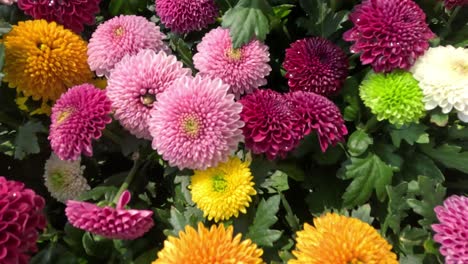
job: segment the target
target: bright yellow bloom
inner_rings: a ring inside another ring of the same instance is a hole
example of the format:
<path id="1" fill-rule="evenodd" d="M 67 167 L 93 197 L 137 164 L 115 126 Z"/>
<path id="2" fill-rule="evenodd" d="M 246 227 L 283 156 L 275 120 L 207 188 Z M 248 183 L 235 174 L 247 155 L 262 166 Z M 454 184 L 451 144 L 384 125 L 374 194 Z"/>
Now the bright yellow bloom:
<path id="1" fill-rule="evenodd" d="M 204 227 L 202 223 L 198 223 L 198 231 L 187 225 L 184 231 L 179 232 L 179 239 L 170 235 L 164 243 L 164 248 L 156 254 L 158 258 L 151 264 L 204 264 L 227 263 L 235 264 L 239 263 L 248 264 L 255 264 L 264 263 L 261 258 L 263 251 L 256 246 L 249 238 L 241 242 L 241 233 L 233 237 L 233 227 L 229 226 L 226 230 L 222 224 L 218 226 L 214 225 L 209 229 Z"/>
<path id="2" fill-rule="evenodd" d="M 71 31 L 64 28 L 54 22 L 49 23 L 44 20 L 31 20 L 29 21 L 19 22 L 9 33 L 4 35 L 5 55 L 4 76 L 3 80 L 9 83 L 9 87 L 16 88 L 19 94 L 19 98 L 25 97 L 26 98 L 30 97 L 37 101 L 42 100 L 41 110 L 47 108 L 47 103 L 55 101 L 69 88 L 76 85 L 91 81 L 93 75 L 87 63 L 87 43 L 79 36 Z M 26 101 L 24 98 L 19 100 L 20 105 Z M 23 104 L 23 109 L 29 109 Z"/>
<path id="3" fill-rule="evenodd" d="M 217 167 L 209 168 L 203 171 L 196 170 L 191 179 L 191 188 L 192 199 L 198 207 L 204 212 L 204 216 L 210 220 L 214 219 L 216 223 L 221 220 L 227 220 L 233 216 L 238 217 L 239 212 L 246 213 L 246 209 L 252 200 L 250 197 L 256 194 L 254 187 L 253 177 L 249 168 L 249 163 L 243 162 L 237 157 L 232 157 L 227 162 L 219 164 Z"/>
<path id="4" fill-rule="evenodd" d="M 287 262 L 290 264 L 354 264 L 397 264 L 396 255 L 391 250 L 392 246 L 382 237 L 378 233 L 372 226 L 358 219 L 331 213 L 329 213 L 321 217 L 314 219 L 315 228 L 307 224 L 304 225 L 304 230 L 297 232 L 297 239 L 296 250 L 292 253 L 298 258 Z"/>

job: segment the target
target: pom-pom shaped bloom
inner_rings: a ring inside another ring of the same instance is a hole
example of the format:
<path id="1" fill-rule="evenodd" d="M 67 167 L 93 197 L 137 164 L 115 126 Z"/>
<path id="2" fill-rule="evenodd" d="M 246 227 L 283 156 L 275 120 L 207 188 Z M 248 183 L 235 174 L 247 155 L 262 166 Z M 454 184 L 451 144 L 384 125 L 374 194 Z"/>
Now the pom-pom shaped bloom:
<path id="1" fill-rule="evenodd" d="M 217 166 L 219 162 L 224 162 L 237 147 L 242 138 L 241 128 L 243 124 L 239 115 L 242 109 L 242 105 L 234 101 L 234 95 L 226 93 L 230 87 L 218 79 L 213 80 L 196 76 L 195 78 L 189 77 L 183 77 L 178 79 L 164 92 L 160 94 L 151 115 L 149 127 L 153 140 L 152 145 L 171 166 L 176 166 L 182 169 L 186 168 L 203 170 L 209 167 Z"/>
<path id="2" fill-rule="evenodd" d="M 46 111 L 46 105 L 49 100 L 54 101 L 69 88 L 76 85 L 92 80 L 92 73 L 87 65 L 86 44 L 79 36 L 70 31 L 65 29 L 54 22 L 49 23 L 44 20 L 35 20 L 31 21 L 19 22 L 17 26 L 13 26 L 12 30 L 3 36 L 5 48 L 5 64 L 3 70 L 5 75 L 3 81 L 8 82 L 9 87 L 14 88 L 25 97 L 31 97 L 35 100 L 42 100 L 44 111 Z"/>
<path id="3" fill-rule="evenodd" d="M 444 4 L 447 9 L 452 9 L 458 6 L 463 6 L 468 5 L 468 0 L 442 0 L 444 1 Z"/>
<path id="4" fill-rule="evenodd" d="M 168 51 L 169 49 L 163 41 L 165 36 L 155 24 L 149 21 L 144 17 L 132 15 L 121 15 L 108 20 L 101 24 L 92 35 L 88 45 L 88 62 L 91 70 L 95 71 L 98 76 L 108 75 L 115 65 L 126 55 L 136 55 L 140 50 L 149 49 L 159 52 L 161 50 Z"/>
<path id="5" fill-rule="evenodd" d="M 115 67 L 108 81 L 108 86 L 106 90 L 107 95 L 111 101 L 113 109 L 115 110 L 114 117 L 119 120 L 123 127 L 139 138 L 152 139 L 148 130 L 148 119 L 154 102 L 157 101 L 157 95 L 164 91 L 174 80 L 183 76 L 191 76 L 191 70 L 183 68 L 182 63 L 177 61 L 176 57 L 172 55 L 167 55 L 162 50 L 157 54 L 151 50 L 143 50 L 134 56 L 126 56 Z"/>
<path id="6" fill-rule="evenodd" d="M 265 153 L 269 159 L 274 159 L 278 157 L 285 157 L 288 152 L 292 151 L 303 137 L 303 123 L 300 116 L 293 110 L 292 103 L 279 93 L 268 89 L 257 91 L 244 97 L 240 101 L 243 106 L 241 116 L 241 120 L 245 122 L 243 129 L 246 147 L 250 149 L 256 154 Z"/>
<path id="7" fill-rule="evenodd" d="M 350 16 L 350 20 L 354 23 L 354 27 L 348 31 L 343 36 L 345 40 L 355 42 L 350 49 L 352 53 L 361 53 L 360 59 L 363 64 L 371 64 L 375 72 L 389 72 L 397 68 L 404 69 L 408 69 L 414 64 L 415 60 L 425 52 L 429 46 L 428 40 L 435 36 L 425 21 L 426 16 L 422 9 L 412 0 L 365 0 L 357 6 Z"/>
<path id="8" fill-rule="evenodd" d="M 321 95 L 330 95 L 334 94 L 340 89 L 343 84 L 348 72 L 348 64 L 347 57 L 343 50 L 328 40 L 320 37 L 313 37 L 299 40 L 291 44 L 290 48 L 287 49 L 285 59 L 283 66 L 286 70 L 286 78 L 288 78 L 288 85 L 292 91 L 300 90 L 310 92 L 314 92 Z"/>
<path id="9" fill-rule="evenodd" d="M 415 79 L 419 80 L 419 85 L 423 91 L 425 107 L 428 111 L 439 106 L 444 113 L 449 113 L 453 109 L 457 110 L 458 118 L 464 122 L 468 122 L 468 48 L 456 48 L 452 46 L 438 46 L 440 47 L 430 48 L 415 64 L 411 70 Z"/>
<path id="10" fill-rule="evenodd" d="M 233 263 L 256 264 L 264 263 L 261 258 L 263 250 L 258 248 L 250 239 L 241 241 L 242 234 L 233 235 L 233 226 L 225 227 L 221 224 L 218 226 L 214 225 L 209 229 L 204 227 L 202 223 L 198 223 L 198 231 L 187 225 L 184 231 L 179 231 L 179 237 L 169 236 L 164 243 L 164 248 L 157 253 L 158 258 L 151 264 L 183 263 L 188 264 L 211 263 Z"/>
<path id="11" fill-rule="evenodd" d="M 397 264 L 398 262 L 395 254 L 391 250 L 392 246 L 370 225 L 358 219 L 344 216 L 332 213 L 327 214 L 314 219 L 314 227 L 305 222 L 303 230 L 297 232 L 297 239 L 296 249 L 292 253 L 298 259 L 293 259 L 288 262 L 290 264 L 320 264 L 331 263 L 335 264 L 362 263 Z"/>
<path id="12" fill-rule="evenodd" d="M 250 197 L 256 194 L 254 187 L 253 177 L 250 171 L 248 162 L 242 162 L 239 158 L 234 156 L 224 163 L 220 163 L 217 167 L 208 168 L 207 170 L 199 171 L 197 169 L 191 179 L 191 191 L 192 199 L 197 206 L 204 212 L 204 217 L 208 216 L 208 220 L 214 219 L 216 223 L 221 220 L 227 220 L 233 216 L 238 217 L 239 212 L 246 213 L 246 209 L 252 200 Z"/>
<path id="13" fill-rule="evenodd" d="M 0 263 L 10 264 L 8 263 L 27 264 L 31 254 L 37 251 L 36 242 L 38 238 L 38 232 L 44 229 L 46 225 L 46 221 L 42 211 L 44 207 L 45 203 L 44 199 L 36 194 L 32 189 L 25 188 L 24 184 L 16 181 L 10 181 L 0 176 Z"/>
<path id="14" fill-rule="evenodd" d="M 91 189 L 83 175 L 83 172 L 86 166 L 80 166 L 81 159 L 79 158 L 75 161 L 62 161 L 54 154 L 45 162 L 45 172 L 44 174 L 45 184 L 52 197 L 61 202 L 65 202 L 69 200 L 78 198 L 78 196 Z"/>
<path id="15" fill-rule="evenodd" d="M 65 1 L 43 0 L 38 1 L 36 0 L 18 0 L 18 7 L 28 15 L 32 16 L 35 19 L 44 19 L 48 21 L 54 21 L 78 33 L 82 32 L 84 28 L 84 24 L 89 25 L 93 25 L 95 22 L 95 16 L 99 11 L 99 6 L 100 0 L 69 0 Z"/>
<path id="16" fill-rule="evenodd" d="M 51 122 L 49 138 L 52 149 L 59 158 L 63 160 L 77 160 L 81 153 L 88 156 L 92 156 L 92 140 L 97 139 L 101 137 L 101 132 L 111 120 L 109 114 L 111 110 L 111 103 L 105 94 L 105 91 L 99 89 L 90 84 L 83 84 L 72 88 L 66 93 L 61 96 L 52 109 Z"/>
<path id="17" fill-rule="evenodd" d="M 462 196 L 452 195 L 444 201 L 443 206 L 438 206 L 434 209 L 440 223 L 432 225 L 432 228 L 436 233 L 433 240 L 441 244 L 440 252 L 445 258 L 445 263 L 449 264 L 468 263 L 468 246 L 467 242 L 468 226 L 468 197 Z"/>
<path id="18" fill-rule="evenodd" d="M 233 48 L 231 38 L 229 34 L 229 29 L 224 29 L 220 27 L 212 30 L 204 36 L 197 48 L 198 52 L 193 56 L 194 65 L 201 75 L 213 78 L 219 78 L 225 83 L 230 85 L 230 92 L 236 95 L 237 98 L 246 93 L 251 93 L 259 87 L 265 85 L 267 82 L 265 78 L 270 72 L 271 68 L 268 63 L 270 59 L 269 58 L 268 46 L 257 40 L 253 40 L 240 48 L 236 49 Z"/>
<path id="19" fill-rule="evenodd" d="M 109 206 L 101 207 L 91 203 L 71 200 L 67 201 L 67 206 L 65 210 L 66 215 L 70 224 L 77 228 L 111 239 L 116 239 L 133 240 L 142 236 L 152 228 L 154 224 L 152 217 L 153 213 L 151 210 L 146 210 L 124 209 L 131 199 L 131 193 L 125 190 L 121 195 L 115 209 Z"/>
<path id="20" fill-rule="evenodd" d="M 325 152 L 329 145 L 335 145 L 339 142 L 344 141 L 344 137 L 348 132 L 339 109 L 334 103 L 323 96 L 310 92 L 297 91 L 286 94 L 287 97 L 292 103 L 293 108 L 296 113 L 300 115 L 304 130 L 302 135 L 307 135 L 314 131 L 317 133 L 322 152 Z"/>
<path id="21" fill-rule="evenodd" d="M 218 16 L 219 12 L 214 0 L 199 0 L 195 1 L 191 0 L 156 0 L 155 6 L 157 15 L 159 16 L 163 24 L 172 31 L 179 33 L 188 33 L 192 31 L 197 31 L 205 28 L 210 24 L 214 23 L 217 16 Z"/>
<path id="22" fill-rule="evenodd" d="M 414 123 L 418 123 L 420 118 L 424 116 L 425 113 L 423 99 L 423 95 L 416 79 L 408 72 L 396 71 L 388 74 L 380 73 L 370 73 L 360 86 L 360 96 L 366 106 L 370 108 L 372 113 L 376 115 L 379 121 L 386 120 L 398 127 Z"/>

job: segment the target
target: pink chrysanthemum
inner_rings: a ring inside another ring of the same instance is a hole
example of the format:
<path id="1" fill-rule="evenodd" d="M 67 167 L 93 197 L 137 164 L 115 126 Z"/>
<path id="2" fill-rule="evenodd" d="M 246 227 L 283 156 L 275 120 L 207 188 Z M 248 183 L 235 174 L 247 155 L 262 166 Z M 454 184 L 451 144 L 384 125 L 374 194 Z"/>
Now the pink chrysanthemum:
<path id="1" fill-rule="evenodd" d="M 445 258 L 445 264 L 451 264 L 468 263 L 468 197 L 462 196 L 452 195 L 444 201 L 443 206 L 437 206 L 434 210 L 440 223 L 432 225 L 432 228 L 436 233 L 433 240 L 441 244 L 440 252 Z"/>
<path id="2" fill-rule="evenodd" d="M 196 76 L 195 78 L 189 77 L 183 77 L 175 81 L 164 93 L 160 94 L 151 115 L 149 127 L 153 140 L 152 145 L 171 166 L 201 170 L 218 165 L 219 162 L 225 162 L 233 151 L 234 152 L 242 138 L 241 128 L 243 124 L 239 115 L 242 109 L 242 104 L 234 102 L 234 95 L 226 93 L 230 87 L 218 79 L 213 80 Z"/>
<path id="3" fill-rule="evenodd" d="M 32 190 L 25 187 L 23 183 L 15 181 L 9 181 L 0 175 L 0 263 L 9 264 L 9 263 L 22 264 L 26 264 L 29 262 L 30 254 L 37 251 L 36 242 L 38 238 L 38 232 L 44 229 L 46 225 L 46 221 L 42 211 L 45 205 L 44 199 Z"/>
<path id="4" fill-rule="evenodd" d="M 157 95 L 164 91 L 174 80 L 183 76 L 191 76 L 191 70 L 183 68 L 183 63 L 177 61 L 176 57 L 172 55 L 167 55 L 162 50 L 157 54 L 151 50 L 144 50 L 133 56 L 126 56 L 115 67 L 108 81 L 108 85 L 106 89 L 107 95 L 111 101 L 113 109 L 115 110 L 114 117 L 119 120 L 122 126 L 139 138 L 152 139 L 148 129 L 148 119 L 150 115 L 150 111 L 153 107 L 153 102 L 157 100 Z"/>
<path id="5" fill-rule="evenodd" d="M 68 200 L 65 212 L 70 224 L 77 228 L 111 239 L 116 239 L 133 240 L 142 236 L 154 226 L 154 222 L 152 218 L 153 212 L 150 210 L 146 210 L 124 209 L 131 199 L 131 193 L 125 190 L 120 197 L 118 202 L 116 208 L 108 207 L 100 207 L 92 203 Z"/>
<path id="6" fill-rule="evenodd" d="M 108 75 L 117 63 L 126 55 L 134 55 L 143 49 L 150 49 L 158 52 L 161 50 L 168 51 L 169 49 L 163 41 L 165 35 L 160 32 L 160 28 L 145 18 L 140 16 L 130 15 L 122 15 L 111 19 L 98 26 L 91 38 L 88 45 L 88 60 L 91 70 L 96 71 L 97 76 Z"/>
<path id="7" fill-rule="evenodd" d="M 54 21 L 76 32 L 76 33 L 80 33 L 84 30 L 84 25 L 93 25 L 95 22 L 95 16 L 99 11 L 100 0 L 69 0 L 65 1 L 55 0 L 18 0 L 18 7 L 28 15 L 32 16 L 35 19 L 44 19 L 50 22 Z"/>
<path id="8" fill-rule="evenodd" d="M 92 140 L 97 139 L 101 137 L 101 132 L 111 120 L 109 114 L 111 110 L 111 102 L 106 96 L 104 91 L 97 88 L 90 84 L 85 84 L 74 86 L 61 96 L 52 109 L 51 122 L 49 138 L 52 149 L 59 158 L 63 160 L 75 160 L 79 158 L 81 153 L 88 156 L 92 156 Z"/>
<path id="9" fill-rule="evenodd" d="M 444 4 L 447 9 L 452 9 L 458 6 L 461 6 L 468 5 L 468 0 L 441 0 L 439 1 L 444 1 Z"/>
<path id="10" fill-rule="evenodd" d="M 322 152 L 325 152 L 329 145 L 334 145 L 339 142 L 344 141 L 344 137 L 348 132 L 339 109 L 333 102 L 322 96 L 309 92 L 297 91 L 286 94 L 286 96 L 292 103 L 294 111 L 300 115 L 304 130 L 302 135 L 307 135 L 314 131 L 317 133 Z"/>
<path id="11" fill-rule="evenodd" d="M 230 85 L 230 92 L 234 94 L 237 98 L 246 93 L 251 93 L 259 87 L 265 85 L 267 82 L 265 78 L 270 72 L 271 68 L 268 63 L 270 59 L 267 46 L 257 40 L 253 40 L 247 44 L 238 49 L 233 49 L 229 29 L 218 28 L 212 30 L 204 36 L 201 42 L 197 47 L 198 53 L 193 56 L 194 65 L 201 75 L 213 78 L 219 78 L 225 83 Z"/>
<path id="12" fill-rule="evenodd" d="M 199 0 L 195 1 L 191 0 L 156 0 L 156 12 L 165 26 L 175 32 L 180 33 L 188 33 L 192 31 L 197 31 L 205 28 L 210 24 L 214 23 L 219 13 L 217 6 L 215 4 L 214 0 Z"/>
<path id="13" fill-rule="evenodd" d="M 284 158 L 288 152 L 292 151 L 303 137 L 303 125 L 298 114 L 293 111 L 291 102 L 286 99 L 282 94 L 268 89 L 264 90 L 259 90 L 242 98 L 240 101 L 243 105 L 243 109 L 241 115 L 241 120 L 245 122 L 243 129 L 246 147 L 250 149 L 256 154 L 265 153 L 269 159 L 274 159 L 278 157 Z"/>
<path id="14" fill-rule="evenodd" d="M 346 53 L 330 41 L 320 37 L 311 37 L 313 38 L 302 39 L 295 42 L 286 50 L 285 60 L 283 66 L 287 71 L 286 76 L 289 86 L 292 91 L 303 90 L 301 91 L 314 92 L 324 96 L 335 94 L 342 86 L 347 76 L 348 70 L 348 63 Z"/>
<path id="15" fill-rule="evenodd" d="M 425 21 L 426 15 L 416 3 L 411 0 L 364 0 L 362 4 L 358 5 L 350 16 L 350 20 L 354 23 L 354 27 L 345 33 L 343 37 L 346 41 L 352 41 L 356 42 L 351 46 L 351 52 L 356 53 L 361 53 L 360 59 L 363 64 L 371 64 L 375 72 L 389 72 L 398 68 L 407 70 L 414 64 L 415 60 L 425 52 L 429 46 L 428 40 L 436 36 L 429 28 Z"/>

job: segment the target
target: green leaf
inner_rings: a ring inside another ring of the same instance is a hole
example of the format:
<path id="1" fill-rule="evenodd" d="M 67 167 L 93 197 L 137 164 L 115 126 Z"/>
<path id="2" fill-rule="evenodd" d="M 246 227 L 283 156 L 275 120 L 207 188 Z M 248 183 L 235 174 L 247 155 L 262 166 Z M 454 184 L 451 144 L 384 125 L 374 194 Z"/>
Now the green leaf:
<path id="1" fill-rule="evenodd" d="M 440 112 L 438 112 L 431 114 L 430 122 L 434 124 L 435 124 L 440 127 L 444 127 L 448 124 L 449 118 L 448 114 L 445 114 L 439 111 Z"/>
<path id="2" fill-rule="evenodd" d="M 345 82 L 343 86 L 342 92 L 344 100 L 347 104 L 344 110 L 343 117 L 346 121 L 359 121 L 361 111 L 360 106 L 359 89 L 359 83 L 356 77 L 348 77 Z"/>
<path id="3" fill-rule="evenodd" d="M 359 219 L 364 222 L 369 223 L 367 224 L 372 225 L 373 220 L 374 222 L 374 217 L 373 217 L 370 215 L 371 211 L 371 207 L 369 204 L 365 204 L 365 205 L 360 206 L 356 209 L 353 209 L 351 212 L 351 217 Z"/>
<path id="4" fill-rule="evenodd" d="M 423 263 L 423 261 L 424 255 L 402 255 L 401 254 L 399 263 L 402 264 L 410 264 Z"/>
<path id="5" fill-rule="evenodd" d="M 400 234 L 400 228 L 401 222 L 408 214 L 405 212 L 410 209 L 409 205 L 406 202 L 407 195 L 408 189 L 408 182 L 403 182 L 396 186 L 387 186 L 386 188 L 389 199 L 387 207 L 387 214 L 383 223 L 382 232 L 385 234 L 388 227 L 389 227 L 393 230 L 395 234 Z"/>
<path id="6" fill-rule="evenodd" d="M 400 129 L 392 127 L 390 131 L 390 135 L 393 143 L 396 147 L 400 147 L 401 142 L 402 140 L 406 141 L 409 145 L 414 145 L 414 143 L 419 143 L 421 144 L 429 142 L 429 135 L 424 131 L 428 128 L 421 124 L 411 124 L 413 125 L 401 127 Z"/>
<path id="7" fill-rule="evenodd" d="M 193 55 L 191 50 L 191 46 L 187 43 L 181 38 L 177 36 L 175 36 L 171 38 L 170 43 L 171 48 L 172 48 L 180 60 L 188 67 L 192 69 L 194 69 L 193 60 Z"/>
<path id="8" fill-rule="evenodd" d="M 42 264 L 46 263 L 63 264 L 79 264 L 78 260 L 75 255 L 71 253 L 68 249 L 61 245 L 57 243 L 50 243 L 49 245 L 34 256 L 28 263 L 31 264 Z"/>
<path id="9" fill-rule="evenodd" d="M 345 179 L 353 179 L 353 180 L 346 190 L 342 197 L 344 201 L 344 206 L 351 206 L 360 205 L 366 202 L 370 197 L 374 188 L 376 192 L 377 198 L 381 201 L 385 200 L 386 194 L 385 187 L 391 183 L 393 173 L 392 168 L 383 162 L 377 155 L 371 153 L 365 158 L 351 158 L 351 163 L 345 167 Z"/>
<path id="10" fill-rule="evenodd" d="M 456 125 L 449 127 L 449 133 L 448 137 L 451 139 L 466 140 L 468 140 L 468 127 L 467 127 Z"/>
<path id="11" fill-rule="evenodd" d="M 269 194 L 270 193 L 275 193 L 285 191 L 289 189 L 288 180 L 288 175 L 285 173 L 281 171 L 277 170 L 269 177 L 265 180 L 261 186 L 263 188 L 267 189 Z"/>
<path id="12" fill-rule="evenodd" d="M 281 5 L 275 6 L 271 9 L 273 9 L 273 16 L 270 17 L 270 28 L 273 29 L 279 27 L 283 25 L 287 22 L 287 19 L 285 19 L 291 12 L 295 5 L 287 4 L 283 4 Z"/>
<path id="13" fill-rule="evenodd" d="M 327 5 L 326 1 L 320 0 L 300 0 L 299 2 L 308 15 L 307 18 L 302 18 L 298 19 L 298 25 L 308 30 L 307 34 L 312 35 L 319 35 L 325 38 L 330 36 L 341 28 L 341 23 L 347 20 L 349 11 L 345 10 L 335 12 Z"/>
<path id="14" fill-rule="evenodd" d="M 171 207 L 170 216 L 169 221 L 173 228 L 170 232 L 173 235 L 177 236 L 180 231 L 184 230 L 187 225 L 190 225 L 190 220 L 182 213 L 174 207 Z"/>
<path id="15" fill-rule="evenodd" d="M 255 217 L 252 225 L 248 229 L 246 237 L 251 239 L 255 243 L 260 246 L 272 247 L 274 242 L 278 240 L 281 236 L 282 232 L 278 230 L 273 230 L 269 228 L 276 223 L 278 219 L 276 215 L 279 209 L 280 198 L 279 194 L 271 197 L 267 200 L 262 199 L 259 204 L 257 208 Z"/>
<path id="16" fill-rule="evenodd" d="M 444 182 L 444 176 L 440 170 L 436 165 L 433 160 L 422 154 L 416 153 L 412 153 L 406 157 L 406 161 L 403 168 L 402 167 L 402 172 L 406 180 L 411 180 L 420 175 L 427 176 L 439 182 Z"/>
<path id="17" fill-rule="evenodd" d="M 38 143 L 37 133 L 44 133 L 48 130 L 42 125 L 42 123 L 38 121 L 31 120 L 19 127 L 18 132 L 15 139 L 15 158 L 21 160 L 29 154 L 36 154 L 40 152 L 40 147 Z"/>
<path id="18" fill-rule="evenodd" d="M 282 171 L 287 174 L 287 176 L 295 180 L 296 181 L 303 181 L 305 176 L 305 175 L 304 171 L 300 168 L 298 167 L 296 163 L 292 163 L 280 162 L 278 165 L 278 170 Z"/>
<path id="19" fill-rule="evenodd" d="M 409 226 L 406 226 L 401 232 L 399 236 L 399 242 L 401 250 L 406 254 L 412 254 L 414 251 L 414 246 L 418 247 L 422 246 L 424 242 L 428 237 L 430 235 L 427 230 L 421 228 L 417 228 Z M 419 263 L 421 262 L 416 262 Z"/>
<path id="20" fill-rule="evenodd" d="M 98 186 L 94 188 L 93 189 L 86 192 L 81 195 L 78 200 L 84 201 L 87 200 L 92 200 L 97 201 L 101 200 L 101 198 L 106 196 L 111 197 L 115 196 L 118 190 L 117 187 L 113 186 Z"/>
<path id="21" fill-rule="evenodd" d="M 134 260 L 132 264 L 148 264 L 153 262 L 157 256 L 158 248 L 153 248 L 149 250 L 148 250 L 139 256 Z"/>
<path id="22" fill-rule="evenodd" d="M 433 142 L 429 144 L 420 145 L 421 151 L 433 159 L 441 163 L 446 167 L 456 169 L 465 173 L 468 173 L 468 152 L 462 152 L 462 148 L 458 146 L 454 145 L 445 144 L 435 148 L 434 147 Z"/>
<path id="23" fill-rule="evenodd" d="M 3 67 L 4 63 L 5 52 L 5 48 L 3 43 L 0 43 L 0 82 L 2 81 L 4 74 L 2 72 Z"/>
<path id="24" fill-rule="evenodd" d="M 362 154 L 368 149 L 369 145 L 373 144 L 373 140 L 367 133 L 362 130 L 359 129 L 352 133 L 348 140 L 347 144 L 348 148 L 348 152 L 353 156 L 358 156 Z"/>
<path id="25" fill-rule="evenodd" d="M 83 236 L 82 240 L 83 246 L 83 247 L 88 255 L 96 257 L 102 259 L 108 259 L 108 257 L 111 253 L 113 248 L 113 245 L 112 240 L 101 237 L 100 236 L 92 235 L 88 232 L 86 232 Z"/>
<path id="26" fill-rule="evenodd" d="M 404 163 L 403 159 L 400 155 L 396 154 L 397 148 L 392 145 L 388 144 L 377 143 L 379 144 L 375 144 L 373 149 L 375 153 L 376 154 L 387 164 L 392 167 L 393 171 L 397 172 L 400 171 L 401 167 Z"/>

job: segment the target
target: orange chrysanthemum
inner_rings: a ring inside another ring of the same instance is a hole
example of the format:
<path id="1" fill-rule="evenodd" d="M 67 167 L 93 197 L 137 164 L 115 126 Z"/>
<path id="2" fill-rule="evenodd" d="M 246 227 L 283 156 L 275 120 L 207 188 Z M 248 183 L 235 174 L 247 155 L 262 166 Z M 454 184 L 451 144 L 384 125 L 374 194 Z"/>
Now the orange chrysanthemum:
<path id="1" fill-rule="evenodd" d="M 304 226 L 304 230 L 297 232 L 297 239 L 296 249 L 292 252 L 297 259 L 289 260 L 289 264 L 358 264 L 397 264 L 396 255 L 391 250 L 392 246 L 370 225 L 358 219 L 344 216 L 332 213 L 329 213 L 321 217 L 314 219 L 314 227 L 306 223 Z"/>
<path id="2" fill-rule="evenodd" d="M 47 112 L 47 102 L 57 100 L 69 87 L 91 81 L 92 77 L 92 73 L 87 63 L 87 43 L 78 35 L 53 22 L 49 23 L 44 20 L 28 20 L 30 21 L 19 22 L 8 34 L 4 35 L 5 55 L 5 64 L 3 69 L 5 76 L 3 80 L 8 83 L 10 88 L 16 88 L 21 98 L 17 101 L 21 106 L 29 96 L 36 101 L 42 100 L 41 112 Z"/>
<path id="3" fill-rule="evenodd" d="M 233 227 L 229 226 L 226 230 L 222 224 L 218 226 L 214 225 L 208 230 L 202 223 L 198 223 L 198 231 L 187 225 L 184 231 L 179 232 L 179 238 L 171 236 L 164 242 L 164 248 L 157 253 L 158 259 L 151 264 L 193 264 L 216 263 L 234 263 L 255 264 L 264 263 L 261 258 L 263 251 L 256 246 L 249 238 L 241 242 L 241 233 L 233 237 Z"/>

